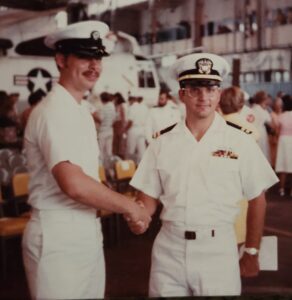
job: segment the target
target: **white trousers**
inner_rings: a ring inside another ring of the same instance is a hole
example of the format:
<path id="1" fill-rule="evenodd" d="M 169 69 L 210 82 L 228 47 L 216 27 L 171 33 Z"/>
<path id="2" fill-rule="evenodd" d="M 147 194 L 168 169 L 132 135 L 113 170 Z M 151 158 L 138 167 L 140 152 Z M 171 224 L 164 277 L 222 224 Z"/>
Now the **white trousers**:
<path id="1" fill-rule="evenodd" d="M 184 230 L 169 224 L 164 223 L 154 243 L 152 254 L 152 259 L 149 288 L 149 297 L 171 297 L 194 296 L 229 296 L 240 295 L 241 291 L 241 284 L 239 266 L 239 260 L 236 241 L 233 226 L 222 227 L 213 229 L 206 227 L 194 228 L 190 231 L 196 231 L 196 240 L 188 240 L 184 239 Z M 214 236 L 212 236 L 212 230 L 214 230 Z"/>
<path id="2" fill-rule="evenodd" d="M 104 298 L 105 282 L 105 268 L 103 248 L 103 239 L 101 229 L 100 219 L 96 219 L 95 214 L 95 210 L 89 209 L 87 210 L 51 210 L 33 211 L 32 216 L 25 230 L 22 243 L 23 251 L 23 257 L 26 274 L 32 299 L 89 299 Z"/>
<path id="3" fill-rule="evenodd" d="M 136 163 L 138 164 L 141 160 L 144 153 L 146 149 L 146 140 L 145 136 L 144 129 L 143 127 L 134 127 L 129 129 L 128 133 L 127 146 L 127 155 L 131 157 L 135 154 L 136 154 Z"/>
<path id="4" fill-rule="evenodd" d="M 104 161 L 112 156 L 113 142 L 113 132 L 111 131 L 109 132 L 103 132 L 99 133 L 98 137 L 98 141 L 99 145 L 100 153 L 102 160 Z"/>

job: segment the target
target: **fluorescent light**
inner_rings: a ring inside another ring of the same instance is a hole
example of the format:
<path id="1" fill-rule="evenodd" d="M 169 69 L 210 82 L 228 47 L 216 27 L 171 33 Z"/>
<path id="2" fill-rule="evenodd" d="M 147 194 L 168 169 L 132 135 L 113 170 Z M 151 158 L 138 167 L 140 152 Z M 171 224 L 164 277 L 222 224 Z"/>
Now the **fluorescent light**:
<path id="1" fill-rule="evenodd" d="M 148 1 L 146 0 L 116 0 L 116 7 L 120 7 L 132 5 Z"/>

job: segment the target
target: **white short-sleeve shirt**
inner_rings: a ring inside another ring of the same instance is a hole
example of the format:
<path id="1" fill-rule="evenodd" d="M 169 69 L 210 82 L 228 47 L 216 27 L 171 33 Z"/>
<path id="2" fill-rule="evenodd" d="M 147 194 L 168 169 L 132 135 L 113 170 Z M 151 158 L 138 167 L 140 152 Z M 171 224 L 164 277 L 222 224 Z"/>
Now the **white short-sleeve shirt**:
<path id="1" fill-rule="evenodd" d="M 28 166 L 30 174 L 30 189 L 29 202 L 34 208 L 41 209 L 60 209 L 84 207 L 84 205 L 69 198 L 61 191 L 51 172 L 52 168 L 59 163 L 63 161 L 68 161 L 81 167 L 85 174 L 99 181 L 98 168 L 98 163 L 99 151 L 94 121 L 87 107 L 78 103 L 65 88 L 58 84 L 56 84 L 46 98 L 42 100 L 32 112 L 29 119 L 25 132 L 25 146 L 28 159 Z"/>
<path id="2" fill-rule="evenodd" d="M 131 185 L 148 195 L 161 201 L 163 205 L 161 220 L 191 225 L 213 225 L 233 223 L 239 209 L 238 202 L 244 197 L 250 200 L 260 195 L 261 192 L 276 183 L 278 179 L 256 143 L 251 137 L 237 129 L 227 125 L 223 118 L 216 113 L 213 123 L 199 142 L 193 136 L 184 122 L 180 122 L 170 131 L 157 138 L 147 149 L 132 180 Z"/>
<path id="3" fill-rule="evenodd" d="M 133 123 L 131 128 L 136 127 L 144 127 L 149 110 L 147 106 L 143 103 L 139 103 L 135 102 L 133 104 L 128 107 L 128 110 L 127 115 L 128 119 L 132 121 L 132 123 Z"/>

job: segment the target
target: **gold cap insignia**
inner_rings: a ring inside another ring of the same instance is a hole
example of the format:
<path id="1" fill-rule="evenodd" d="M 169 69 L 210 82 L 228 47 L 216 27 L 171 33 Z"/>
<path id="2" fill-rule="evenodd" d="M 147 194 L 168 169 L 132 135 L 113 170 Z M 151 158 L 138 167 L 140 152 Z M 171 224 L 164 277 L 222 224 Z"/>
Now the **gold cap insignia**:
<path id="1" fill-rule="evenodd" d="M 210 74 L 212 69 L 213 63 L 210 59 L 206 58 L 201 58 L 203 59 L 199 59 L 196 63 L 196 68 L 197 68 L 199 73 L 204 74 Z"/>
<path id="2" fill-rule="evenodd" d="M 98 40 L 100 37 L 100 33 L 97 31 L 93 31 L 91 34 L 91 38 L 94 40 Z"/>

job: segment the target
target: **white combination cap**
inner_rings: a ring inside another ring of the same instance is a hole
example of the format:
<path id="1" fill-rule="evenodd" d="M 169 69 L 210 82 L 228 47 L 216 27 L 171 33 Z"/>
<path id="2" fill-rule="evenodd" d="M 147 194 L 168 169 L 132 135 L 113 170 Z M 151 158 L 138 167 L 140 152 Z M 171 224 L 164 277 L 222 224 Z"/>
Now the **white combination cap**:
<path id="1" fill-rule="evenodd" d="M 220 56 L 214 54 L 208 53 L 195 53 L 193 54 L 187 55 L 180 58 L 176 61 L 172 67 L 173 74 L 180 83 L 191 81 L 195 85 L 208 85 L 219 84 L 223 79 L 230 71 L 230 67 L 228 63 L 225 59 Z"/>
<path id="2" fill-rule="evenodd" d="M 45 38 L 44 42 L 46 46 L 58 52 L 69 54 L 69 53 L 74 54 L 81 56 L 88 57 L 95 57 L 100 58 L 104 56 L 109 56 L 103 44 L 103 40 L 109 32 L 109 27 L 105 23 L 98 21 L 83 21 L 76 23 L 72 24 L 49 35 Z"/>

